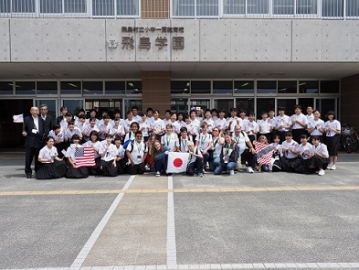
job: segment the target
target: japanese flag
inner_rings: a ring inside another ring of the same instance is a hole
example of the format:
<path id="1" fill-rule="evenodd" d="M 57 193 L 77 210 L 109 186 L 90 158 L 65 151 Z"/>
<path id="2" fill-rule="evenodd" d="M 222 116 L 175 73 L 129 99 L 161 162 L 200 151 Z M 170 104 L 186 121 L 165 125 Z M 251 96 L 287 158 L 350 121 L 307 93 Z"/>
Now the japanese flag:
<path id="1" fill-rule="evenodd" d="M 174 152 L 170 152 L 169 151 L 168 156 L 167 173 L 177 173 L 186 172 L 186 170 L 189 158 L 189 153 Z"/>

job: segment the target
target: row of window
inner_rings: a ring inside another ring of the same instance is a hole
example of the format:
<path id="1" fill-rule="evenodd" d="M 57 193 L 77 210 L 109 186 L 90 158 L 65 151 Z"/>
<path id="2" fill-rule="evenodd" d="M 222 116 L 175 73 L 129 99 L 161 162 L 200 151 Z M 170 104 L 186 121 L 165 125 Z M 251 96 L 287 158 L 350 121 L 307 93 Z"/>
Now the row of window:
<path id="1" fill-rule="evenodd" d="M 332 17 L 336 18 L 347 17 L 359 17 L 359 0 L 171 0 L 171 16 L 180 18 L 187 17 L 191 18 L 196 17 L 269 17 L 273 16 L 300 17 L 321 17 L 325 18 Z M 117 17 L 140 17 L 140 0 L 0 0 L 0 14 L 12 14 L 12 16 L 28 16 L 61 15 L 90 17 L 94 16 Z"/>
<path id="2" fill-rule="evenodd" d="M 337 94 L 341 91 L 339 81 L 297 80 L 270 81 L 260 80 L 208 81 L 190 81 L 184 80 L 182 81 L 171 81 L 171 94 L 180 94 L 184 95 L 193 94 L 219 94 L 223 95 L 250 94 L 300 94 L 317 94 L 321 93 L 328 94 Z M 142 93 L 142 81 L 63 81 L 59 82 L 55 81 L 0 81 L 0 95 L 52 95 L 57 95 L 59 89 L 61 95 L 115 95 L 138 94 Z"/>
<path id="3" fill-rule="evenodd" d="M 20 15 L 26 13 L 35 15 L 38 14 L 47 15 L 45 14 L 68 15 L 75 14 L 78 16 L 88 16 L 90 13 L 93 16 L 123 16 L 138 17 L 140 13 L 139 12 L 140 7 L 139 0 L 0 0 L 0 13 L 6 13 L 16 15 L 16 14 Z"/>
<path id="4" fill-rule="evenodd" d="M 252 17 L 264 17 L 279 16 L 294 17 L 343 17 L 344 15 L 347 17 L 355 17 L 359 16 L 359 0 L 172 0 L 172 17 L 226 17 L 239 16 L 243 17 L 247 16 Z"/>

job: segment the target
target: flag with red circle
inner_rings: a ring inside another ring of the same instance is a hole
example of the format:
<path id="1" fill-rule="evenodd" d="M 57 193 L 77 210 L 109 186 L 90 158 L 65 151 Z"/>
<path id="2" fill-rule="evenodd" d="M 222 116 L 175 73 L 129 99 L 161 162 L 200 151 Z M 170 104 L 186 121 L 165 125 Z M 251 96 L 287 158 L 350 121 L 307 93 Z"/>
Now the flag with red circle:
<path id="1" fill-rule="evenodd" d="M 177 173 L 186 172 L 186 170 L 189 158 L 189 153 L 175 152 L 169 152 L 168 155 L 167 172 L 170 173 Z"/>

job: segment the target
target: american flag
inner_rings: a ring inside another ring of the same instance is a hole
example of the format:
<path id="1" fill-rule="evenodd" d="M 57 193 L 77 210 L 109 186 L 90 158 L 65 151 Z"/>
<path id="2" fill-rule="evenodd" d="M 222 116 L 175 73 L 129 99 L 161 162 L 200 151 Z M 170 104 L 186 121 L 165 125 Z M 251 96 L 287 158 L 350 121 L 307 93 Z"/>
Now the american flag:
<path id="1" fill-rule="evenodd" d="M 94 150 L 92 146 L 91 147 L 87 146 L 83 146 L 85 147 L 76 147 L 75 152 L 75 163 L 77 168 L 82 167 L 91 167 L 96 165 L 94 157 Z"/>

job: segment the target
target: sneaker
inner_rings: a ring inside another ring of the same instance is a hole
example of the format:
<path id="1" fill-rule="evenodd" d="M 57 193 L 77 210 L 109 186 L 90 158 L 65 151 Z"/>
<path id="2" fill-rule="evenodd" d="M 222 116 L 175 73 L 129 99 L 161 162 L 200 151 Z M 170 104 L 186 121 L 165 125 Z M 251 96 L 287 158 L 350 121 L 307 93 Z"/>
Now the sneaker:
<path id="1" fill-rule="evenodd" d="M 318 173 L 319 176 L 324 176 L 325 174 L 325 172 L 322 168 Z"/>
<path id="2" fill-rule="evenodd" d="M 202 172 L 204 174 L 206 174 L 207 173 L 204 168 Z"/>
<path id="3" fill-rule="evenodd" d="M 336 165 L 332 165 L 330 169 L 332 170 L 336 170 Z"/>
<path id="4" fill-rule="evenodd" d="M 230 174 L 229 172 L 230 175 L 234 175 L 234 170 L 230 170 Z"/>
<path id="5" fill-rule="evenodd" d="M 158 170 L 155 175 L 156 177 L 160 177 L 160 172 Z"/>
<path id="6" fill-rule="evenodd" d="M 316 170 L 315 173 L 318 174 L 319 172 L 319 170 Z"/>
<path id="7" fill-rule="evenodd" d="M 203 177 L 203 174 L 202 173 L 198 173 L 198 177 Z"/>
<path id="8" fill-rule="evenodd" d="M 250 173 L 254 173 L 253 169 L 251 168 L 253 167 L 247 167 L 247 172 Z"/>
<path id="9" fill-rule="evenodd" d="M 332 170 L 331 169 L 333 165 L 331 162 L 327 167 L 328 170 Z"/>

